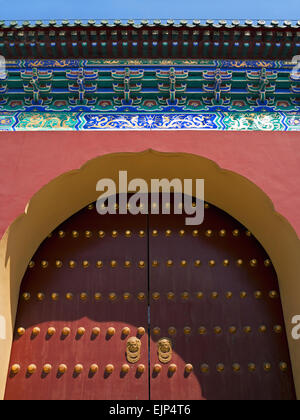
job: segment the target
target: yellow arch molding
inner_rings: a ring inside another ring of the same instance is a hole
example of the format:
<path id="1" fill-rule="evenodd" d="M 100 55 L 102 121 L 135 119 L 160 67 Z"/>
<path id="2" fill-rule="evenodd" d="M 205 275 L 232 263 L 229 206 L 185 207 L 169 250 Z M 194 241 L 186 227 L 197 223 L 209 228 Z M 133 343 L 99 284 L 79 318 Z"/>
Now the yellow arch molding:
<path id="1" fill-rule="evenodd" d="M 279 281 L 297 395 L 300 399 L 300 341 L 293 340 L 291 333 L 292 327 L 291 320 L 294 315 L 300 314 L 300 241 L 296 233 L 286 219 L 275 211 L 273 204 L 266 194 L 252 182 L 237 173 L 222 169 L 215 162 L 200 156 L 184 153 L 164 153 L 150 150 L 138 153 L 117 153 L 101 156 L 87 162 L 80 169 L 65 173 L 52 181 L 36 193 L 26 207 L 25 212 L 9 226 L 0 243 L 0 314 L 2 330 L 0 334 L 0 399 L 4 394 L 20 285 L 30 259 L 46 236 L 60 224 L 82 208 L 97 199 L 96 184 L 100 178 L 113 178 L 117 183 L 119 170 L 128 170 L 128 179 L 137 177 L 145 179 L 149 186 L 151 178 L 193 178 L 205 178 L 205 199 L 228 213 L 247 227 L 257 238 L 269 254 L 275 267 Z"/>

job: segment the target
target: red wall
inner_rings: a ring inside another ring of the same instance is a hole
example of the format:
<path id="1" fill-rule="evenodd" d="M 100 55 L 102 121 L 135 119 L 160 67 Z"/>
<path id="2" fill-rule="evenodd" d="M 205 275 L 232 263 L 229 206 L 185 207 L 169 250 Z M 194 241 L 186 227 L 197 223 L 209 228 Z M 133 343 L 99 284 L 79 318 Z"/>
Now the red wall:
<path id="1" fill-rule="evenodd" d="M 88 160 L 103 154 L 126 151 L 140 151 L 151 148 L 161 151 L 194 153 L 212 159 L 222 167 L 236 172 L 250 179 L 266 192 L 273 202 L 277 211 L 287 218 L 300 236 L 300 189 L 299 185 L 300 165 L 300 132 L 250 132 L 192 131 L 156 131 L 62 132 L 0 132 L 0 173 L 1 177 L 0 192 L 1 205 L 0 210 L 0 237 L 4 232 L 9 224 L 22 212 L 32 195 L 52 179 L 67 171 L 78 168 Z"/>

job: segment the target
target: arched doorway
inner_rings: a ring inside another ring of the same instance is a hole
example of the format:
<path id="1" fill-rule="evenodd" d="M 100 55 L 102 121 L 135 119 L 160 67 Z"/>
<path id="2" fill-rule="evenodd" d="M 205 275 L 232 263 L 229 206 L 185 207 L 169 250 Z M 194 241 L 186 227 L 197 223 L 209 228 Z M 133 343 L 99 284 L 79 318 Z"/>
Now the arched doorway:
<path id="1" fill-rule="evenodd" d="M 276 273 L 265 250 L 243 225 L 223 211 L 210 204 L 206 204 L 204 224 L 196 228 L 185 226 L 184 215 L 121 215 L 99 216 L 93 203 L 67 219 L 40 246 L 29 265 L 22 282 L 5 397 L 21 399 L 221 399 L 294 399 L 295 395 L 289 353 Z M 137 340 L 139 351 L 127 352 L 127 342 L 132 337 Z"/>

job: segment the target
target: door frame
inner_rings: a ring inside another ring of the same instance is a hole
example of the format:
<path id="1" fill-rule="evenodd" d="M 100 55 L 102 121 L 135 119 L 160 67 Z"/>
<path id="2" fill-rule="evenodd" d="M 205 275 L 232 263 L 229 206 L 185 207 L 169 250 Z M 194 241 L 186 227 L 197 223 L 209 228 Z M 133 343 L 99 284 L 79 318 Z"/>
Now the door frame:
<path id="1" fill-rule="evenodd" d="M 201 156 L 185 153 L 170 153 L 158 152 L 150 149 L 143 152 L 133 153 L 129 152 L 104 155 L 89 161 L 80 168 L 61 175 L 46 185 L 35 194 L 27 205 L 24 214 L 20 215 L 8 228 L 0 242 L 0 362 L 3 367 L 0 373 L 0 398 L 3 398 L 5 387 L 21 281 L 31 258 L 43 240 L 60 224 L 82 208 L 97 200 L 99 194 L 96 190 L 96 184 L 100 178 L 109 178 L 114 180 L 118 186 L 119 170 L 127 170 L 129 180 L 133 178 L 143 178 L 150 186 L 152 178 L 166 178 L 193 179 L 200 178 L 205 180 L 205 200 L 225 211 L 249 229 L 269 254 L 277 274 L 279 283 L 297 397 L 300 399 L 300 342 L 293 339 L 291 333 L 293 326 L 291 321 L 294 316 L 300 313 L 300 286 L 299 282 L 300 272 L 300 241 L 295 231 L 287 220 L 275 210 L 272 201 L 257 185 L 237 173 L 220 168 L 215 162 Z"/>

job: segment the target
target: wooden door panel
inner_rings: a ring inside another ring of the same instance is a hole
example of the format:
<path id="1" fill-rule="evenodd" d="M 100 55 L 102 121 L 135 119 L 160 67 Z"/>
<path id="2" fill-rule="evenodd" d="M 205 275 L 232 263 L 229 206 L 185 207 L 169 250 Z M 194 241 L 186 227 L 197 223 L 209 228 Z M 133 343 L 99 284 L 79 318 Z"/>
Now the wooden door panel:
<path id="1" fill-rule="evenodd" d="M 172 361 L 162 367 L 162 372 L 151 377 L 151 399 L 294 399 L 295 395 L 287 342 L 276 274 L 271 265 L 266 267 L 264 261 L 269 258 L 253 236 L 249 236 L 245 228 L 225 213 L 211 205 L 205 212 L 205 219 L 203 225 L 196 227 L 189 227 L 184 225 L 184 215 L 151 215 L 149 226 L 151 333 L 150 359 L 151 369 L 158 363 L 157 346 L 159 338 L 166 337 L 171 339 L 174 347 Z M 177 364 L 177 372 L 170 377 L 167 372 L 171 363 Z M 185 374 L 185 364 L 192 364 L 194 369 L 191 374 Z M 170 334 L 169 327 L 173 327 L 177 330 L 175 336 Z M 173 300 L 166 297 L 169 292 L 175 293 Z M 158 300 L 153 299 L 153 293 L 161 294 Z M 154 260 L 158 260 L 158 267 L 151 266 Z M 201 265 L 195 266 L 195 260 L 201 260 Z M 159 327 L 160 331 L 157 335 L 154 327 Z M 180 235 L 179 230 L 185 230 L 184 234 Z M 238 265 L 237 260 L 242 260 L 242 265 Z M 167 260 L 173 260 L 168 267 Z M 158 232 L 153 236 L 153 229 Z M 199 234 L 192 232 L 197 229 Z M 188 326 L 191 330 L 184 330 Z"/>
<path id="2" fill-rule="evenodd" d="M 66 221 L 42 243 L 33 259 L 35 265 L 25 273 L 21 288 L 10 366 L 21 365 L 18 374 L 9 371 L 5 399 L 145 399 L 170 400 L 212 399 L 295 399 L 295 394 L 276 274 L 271 264 L 265 264 L 268 256 L 253 236 L 249 236 L 245 228 L 227 214 L 211 205 L 206 211 L 204 224 L 196 227 L 184 226 L 185 215 L 115 216 L 99 216 L 94 208 L 84 209 Z M 138 363 L 130 365 L 129 373 L 121 373 L 122 365 L 126 363 L 126 341 L 130 336 L 138 336 L 141 341 L 141 354 Z M 172 360 L 164 364 L 158 358 L 158 341 L 165 337 L 171 340 L 173 347 Z M 29 375 L 26 370 L 30 364 L 36 364 L 36 371 Z M 61 364 L 67 365 L 67 371 L 61 375 L 57 370 Z M 105 373 L 105 366 L 112 364 L 115 370 L 110 374 Z M 51 372 L 46 374 L 42 371 L 45 364 L 53 366 Z M 80 363 L 84 370 L 77 375 L 73 368 Z M 89 371 L 92 364 L 99 366 L 96 374 Z M 142 374 L 136 371 L 140 363 L 146 368 Z M 95 336 L 91 331 L 96 327 L 101 329 L 100 334 Z M 150 355 L 148 345 L 148 328 L 151 332 Z M 124 327 L 130 328 L 130 332 L 126 337 L 122 332 Z M 176 372 L 170 374 L 169 367 L 176 364 Z M 144 335 L 138 335 L 138 327 L 144 327 Z M 47 332 L 49 328 L 56 328 L 52 337 Z M 35 327 L 41 328 L 37 335 L 31 334 Z M 63 328 L 70 328 L 67 336 L 62 335 Z M 192 373 L 186 372 L 187 365 L 193 365 Z M 116 329 L 113 336 L 107 334 L 110 328 Z M 20 327 L 25 329 L 24 335 L 17 334 Z M 153 369 L 159 363 L 161 370 L 155 373 Z M 84 328 L 84 335 L 78 334 L 78 328 Z M 23 293 L 31 293 L 27 302 Z"/>
<path id="3" fill-rule="evenodd" d="M 18 364 L 22 367 L 18 374 L 8 376 L 5 399 L 143 399 L 148 398 L 148 369 L 147 298 L 140 300 L 136 297 L 142 292 L 147 295 L 148 286 L 147 269 L 147 238 L 138 236 L 140 230 L 147 230 L 147 216 L 99 216 L 94 208 L 83 210 L 69 219 L 53 232 L 52 237 L 45 240 L 33 258 L 35 265 L 27 270 L 22 284 L 16 322 L 15 337 L 12 349 L 10 366 Z M 136 374 L 136 365 L 130 365 L 130 370 L 126 375 L 121 374 L 121 366 L 126 363 L 126 342 L 129 336 L 136 336 L 138 327 L 144 327 L 146 332 L 140 339 L 142 343 L 141 357 L 139 363 L 145 365 L 145 372 L 141 375 Z M 38 368 L 34 374 L 27 376 L 26 369 L 31 364 L 35 364 Z M 114 365 L 114 372 L 109 375 L 105 374 L 105 368 L 108 363 Z M 74 374 L 75 364 L 83 364 L 83 372 L 78 375 Z M 44 364 L 51 364 L 52 370 L 47 376 L 42 372 Z M 65 364 L 68 369 L 63 375 L 58 374 L 59 364 Z M 97 364 L 99 368 L 98 372 L 92 375 L 89 368 L 93 364 Z M 32 328 L 39 326 L 40 332 L 36 337 L 32 337 Z M 64 327 L 70 328 L 70 334 L 64 338 L 61 334 Z M 128 336 L 121 335 L 123 327 L 129 327 L 131 331 Z M 94 327 L 100 328 L 101 332 L 97 337 L 91 333 Z M 106 333 L 110 327 L 115 328 L 115 334 L 110 337 Z M 52 327 L 57 331 L 53 336 L 47 335 L 47 330 Z M 19 338 L 17 330 L 22 327 L 27 331 Z M 30 301 L 24 301 L 22 293 L 30 293 Z M 86 330 L 83 336 L 78 335 L 77 331 L 81 326 Z M 36 295 L 41 292 L 46 297 L 40 302 Z M 66 299 L 66 293 L 72 293 L 73 300 Z M 56 268 L 56 261 L 62 261 L 62 267 Z M 70 268 L 69 261 L 75 261 L 75 268 Z M 144 268 L 139 268 L 139 261 L 145 261 Z M 52 293 L 58 293 L 58 300 L 53 300 Z M 42 261 L 47 261 L 48 266 L 42 269 Z M 130 267 L 124 267 L 124 261 L 130 261 Z M 75 229 L 79 233 L 77 238 L 72 237 Z M 124 234 L 127 230 L 132 231 L 129 238 Z M 102 239 L 99 235 L 100 230 L 106 233 Z M 117 231 L 116 237 L 111 236 L 113 229 Z M 103 266 L 97 267 L 97 261 L 102 261 Z M 84 268 L 83 261 L 88 261 L 88 267 Z M 62 238 L 59 231 L 65 232 Z M 124 292 L 128 294 L 124 300 Z"/>

